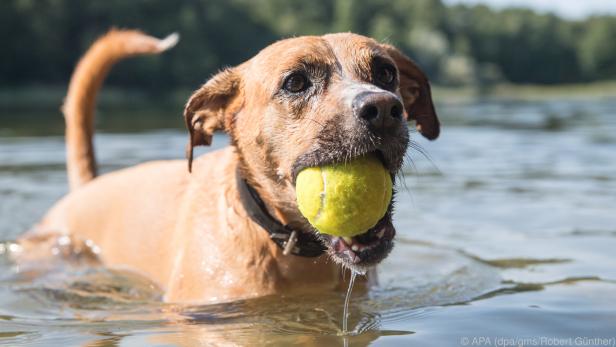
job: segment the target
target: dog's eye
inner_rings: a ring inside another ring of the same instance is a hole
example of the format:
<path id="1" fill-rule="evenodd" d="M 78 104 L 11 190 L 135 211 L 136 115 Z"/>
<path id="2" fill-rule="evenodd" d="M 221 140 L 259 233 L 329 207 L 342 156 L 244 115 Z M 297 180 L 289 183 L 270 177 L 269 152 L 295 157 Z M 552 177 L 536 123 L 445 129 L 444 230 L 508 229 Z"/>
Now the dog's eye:
<path id="1" fill-rule="evenodd" d="M 374 77 L 377 83 L 381 84 L 385 86 L 391 86 L 394 82 L 396 78 L 396 69 L 392 66 L 388 64 L 384 64 L 378 67 L 377 66 Z"/>
<path id="2" fill-rule="evenodd" d="M 309 82 L 307 78 L 304 74 L 300 73 L 294 73 L 285 79 L 283 87 L 286 91 L 293 93 L 298 93 L 306 90 L 309 86 Z"/>

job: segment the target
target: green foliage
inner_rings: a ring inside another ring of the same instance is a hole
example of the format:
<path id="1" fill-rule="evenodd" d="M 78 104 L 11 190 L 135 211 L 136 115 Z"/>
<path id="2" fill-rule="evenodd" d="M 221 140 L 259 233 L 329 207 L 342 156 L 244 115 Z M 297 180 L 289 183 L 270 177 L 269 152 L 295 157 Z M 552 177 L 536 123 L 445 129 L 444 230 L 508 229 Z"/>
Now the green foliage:
<path id="1" fill-rule="evenodd" d="M 580 62 L 581 68 L 585 75 L 592 79 L 603 79 L 616 76 L 616 46 L 615 42 L 616 34 L 616 20 L 612 17 L 596 17 L 589 20 L 580 29 L 581 33 L 578 48 L 578 57 Z"/>
<path id="2" fill-rule="evenodd" d="M 109 84 L 123 87 L 144 86 L 151 92 L 172 87 L 195 87 L 221 67 L 240 63 L 274 40 L 290 36 L 345 31 L 361 33 L 396 45 L 420 63 L 432 80 L 449 85 L 473 85 L 484 87 L 499 82 L 555 84 L 616 78 L 616 17 L 594 17 L 578 22 L 567 21 L 553 15 L 543 15 L 522 9 L 495 11 L 483 5 L 446 7 L 440 0 L 312 0 L 180 0 L 176 1 L 156 0 L 2 0 L 0 4 L 0 37 L 4 52 L 0 56 L 0 82 L 3 87 L 43 84 L 62 84 L 67 82 L 76 61 L 91 42 L 111 27 L 138 28 L 158 37 L 176 31 L 182 35 L 180 45 L 162 56 L 126 61 L 111 73 Z"/>

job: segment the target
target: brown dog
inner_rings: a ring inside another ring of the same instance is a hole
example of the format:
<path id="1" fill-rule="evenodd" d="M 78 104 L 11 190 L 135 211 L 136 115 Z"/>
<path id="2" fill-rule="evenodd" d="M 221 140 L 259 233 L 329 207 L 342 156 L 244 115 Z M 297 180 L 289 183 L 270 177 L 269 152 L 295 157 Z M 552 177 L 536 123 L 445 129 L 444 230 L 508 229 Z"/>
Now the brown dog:
<path id="1" fill-rule="evenodd" d="M 439 124 L 432 103 L 428 81 L 414 62 L 392 46 L 349 33 L 287 39 L 274 43 L 243 64 L 221 71 L 193 94 L 186 105 L 184 116 L 190 135 L 188 162 L 170 161 L 146 163 L 95 178 L 95 164 L 92 144 L 94 103 L 97 90 L 110 66 L 116 61 L 130 55 L 161 52 L 174 43 L 169 39 L 161 41 L 134 31 L 113 31 L 97 41 L 79 63 L 70 85 L 64 109 L 67 126 L 67 163 L 71 192 L 55 205 L 29 235 L 21 240 L 24 246 L 53 235 L 67 234 L 74 243 L 82 242 L 96 249 L 98 258 L 107 266 L 128 268 L 149 277 L 165 290 L 165 301 L 195 303 L 230 300 L 291 291 L 332 289 L 341 281 L 339 263 L 361 271 L 380 262 L 392 248 L 395 231 L 391 222 L 391 209 L 377 225 L 351 240 L 318 234 L 298 211 L 293 178 L 302 168 L 347 160 L 366 154 L 376 154 L 394 178 L 401 167 L 409 141 L 407 119 L 414 119 L 421 134 L 433 140 L 439 133 Z M 192 163 L 192 147 L 211 144 L 213 132 L 220 129 L 228 132 L 233 146 L 200 157 Z"/>

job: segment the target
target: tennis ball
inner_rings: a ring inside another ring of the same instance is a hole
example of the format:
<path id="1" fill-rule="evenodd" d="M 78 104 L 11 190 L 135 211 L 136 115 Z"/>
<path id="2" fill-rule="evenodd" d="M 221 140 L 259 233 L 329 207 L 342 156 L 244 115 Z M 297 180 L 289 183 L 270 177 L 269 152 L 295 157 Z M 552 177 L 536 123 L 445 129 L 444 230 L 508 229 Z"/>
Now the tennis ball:
<path id="1" fill-rule="evenodd" d="M 378 159 L 373 155 L 368 155 L 356 159 L 350 162 L 303 169 L 296 178 L 296 194 L 299 210 L 319 232 L 335 236 L 350 237 L 364 233 L 373 226 L 385 215 L 392 197 L 392 181 L 389 173 Z"/>

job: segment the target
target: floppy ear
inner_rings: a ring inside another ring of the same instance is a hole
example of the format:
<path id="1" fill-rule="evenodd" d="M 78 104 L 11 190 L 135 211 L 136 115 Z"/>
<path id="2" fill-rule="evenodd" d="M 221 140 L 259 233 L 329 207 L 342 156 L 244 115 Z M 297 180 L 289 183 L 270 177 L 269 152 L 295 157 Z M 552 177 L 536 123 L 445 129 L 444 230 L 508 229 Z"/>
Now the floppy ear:
<path id="1" fill-rule="evenodd" d="M 193 153 L 194 146 L 210 145 L 212 140 L 213 133 L 217 130 L 228 129 L 229 124 L 229 106 L 231 102 L 239 93 L 240 78 L 236 71 L 230 67 L 220 72 L 212 78 L 191 95 L 184 109 L 184 119 L 189 132 L 190 137 L 186 149 L 186 156 L 188 160 L 189 173 L 192 169 Z"/>
<path id="2" fill-rule="evenodd" d="M 382 44 L 387 52 L 394 60 L 398 68 L 400 77 L 400 92 L 403 99 L 404 105 L 408 118 L 416 120 L 416 128 L 423 136 L 431 140 L 435 139 L 439 136 L 440 130 L 440 124 L 434 108 L 429 81 L 425 75 L 412 59 L 405 55 L 396 48 L 387 44 Z"/>

